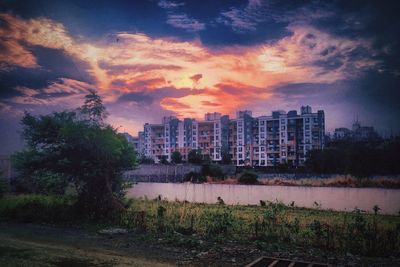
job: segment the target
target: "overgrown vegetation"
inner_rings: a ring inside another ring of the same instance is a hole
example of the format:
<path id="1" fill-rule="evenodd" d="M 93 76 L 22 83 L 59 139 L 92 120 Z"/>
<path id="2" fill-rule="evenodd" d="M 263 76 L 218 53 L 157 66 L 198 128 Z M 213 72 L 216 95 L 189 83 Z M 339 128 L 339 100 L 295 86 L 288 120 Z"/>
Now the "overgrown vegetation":
<path id="1" fill-rule="evenodd" d="M 9 184 L 3 176 L 3 174 L 1 170 L 0 173 L 0 198 L 2 198 L 8 191 L 9 193 Z"/>
<path id="2" fill-rule="evenodd" d="M 306 162 L 306 167 L 309 172 L 320 173 L 326 173 L 349 174 L 359 178 L 366 177 L 376 174 L 385 175 L 389 175 L 400 174 L 400 164 L 398 164 L 398 151 L 400 151 L 400 138 L 398 137 L 394 139 L 372 142 L 357 142 L 343 141 L 330 144 L 330 146 L 323 150 L 315 150 L 311 151 Z"/>
<path id="3" fill-rule="evenodd" d="M 235 206 L 216 204 L 196 204 L 185 202 L 168 202 L 157 199 L 152 201 L 146 200 L 131 200 L 125 203 L 127 210 L 121 216 L 118 225 L 129 229 L 147 233 L 152 235 L 176 238 L 176 234 L 182 237 L 187 236 L 187 242 L 194 246 L 202 239 L 213 240 L 235 240 L 241 242 L 253 242 L 260 246 L 266 246 L 272 244 L 286 244 L 313 247 L 325 250 L 372 256 L 381 256 L 398 255 L 400 248 L 400 216 L 384 216 L 379 214 L 379 207 L 371 207 L 375 212 L 368 215 L 357 209 L 350 213 L 300 208 L 272 202 L 260 201 L 260 206 Z M 42 196 L 21 196 L 7 197 L 0 200 L 0 221 L 8 220 L 28 222 L 69 222 L 74 218 L 73 214 L 74 200 L 66 197 Z"/>
<path id="4" fill-rule="evenodd" d="M 258 182 L 258 176 L 256 172 L 252 170 L 247 170 L 246 168 L 240 175 L 238 181 L 241 184 L 257 184 Z"/>
<path id="5" fill-rule="evenodd" d="M 216 164 L 204 164 L 203 163 L 201 172 L 203 176 L 208 177 L 206 176 L 211 177 L 217 180 L 223 180 L 225 177 L 223 170 L 220 165 Z"/>
<path id="6" fill-rule="evenodd" d="M 133 167 L 136 161 L 136 155 L 132 147 L 122 135 L 118 134 L 114 128 L 104 122 L 107 115 L 105 108 L 102 104 L 101 98 L 92 91 L 86 96 L 84 105 L 76 111 L 57 112 L 47 115 L 35 117 L 28 113 L 22 118 L 23 136 L 28 146 L 27 150 L 16 153 L 13 157 L 14 165 L 20 175 L 16 180 L 16 188 L 23 192 L 47 194 L 63 194 L 67 184 L 73 184 L 78 195 L 78 200 L 75 208 L 80 210 L 81 215 L 94 220 L 108 220 L 124 210 L 119 197 L 123 195 L 124 186 L 123 185 L 122 172 Z"/>

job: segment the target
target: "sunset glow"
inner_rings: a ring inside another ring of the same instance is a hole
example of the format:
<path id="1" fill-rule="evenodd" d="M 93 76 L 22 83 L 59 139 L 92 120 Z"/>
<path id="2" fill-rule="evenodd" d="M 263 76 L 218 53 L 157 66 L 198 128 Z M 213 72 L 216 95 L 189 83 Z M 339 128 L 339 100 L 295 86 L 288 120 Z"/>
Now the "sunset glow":
<path id="1" fill-rule="evenodd" d="M 361 34 L 356 37 L 338 26 L 334 26 L 335 15 L 348 12 L 333 6 L 329 9 L 310 2 L 299 8 L 295 16 L 278 8 L 275 13 L 261 13 L 269 1 L 245 1 L 235 6 L 219 6 L 219 15 L 202 19 L 177 11 L 194 9 L 191 14 L 196 14 L 194 4 L 163 1 L 159 3 L 150 1 L 136 4 L 138 8 L 142 5 L 160 14 L 157 20 L 163 30 L 151 25 L 138 14 L 132 17 L 134 27 L 116 17 L 109 17 L 109 25 L 102 22 L 103 13 L 98 19 L 91 14 L 81 23 L 64 14 L 49 11 L 30 15 L 18 13 L 12 5 L 0 11 L 1 25 L 0 75 L 5 87 L 0 103 L 2 117 L 8 114 L 18 117 L 24 109 L 40 113 L 46 110 L 78 107 L 87 89 L 96 89 L 103 98 L 111 113 L 110 122 L 115 125 L 124 123 L 124 128 L 134 135 L 145 121 L 156 122 L 164 115 L 201 118 L 205 112 L 219 112 L 230 115 L 241 109 L 252 109 L 260 115 L 269 113 L 273 109 L 292 109 L 302 104 L 310 104 L 327 109 L 327 127 L 331 128 L 351 121 L 343 119 L 344 113 L 356 114 L 368 118 L 369 111 L 365 108 L 365 103 L 373 103 L 350 93 L 364 91 L 360 82 L 366 74 L 372 72 L 391 76 L 397 67 L 387 65 L 386 57 L 393 56 L 395 44 L 389 42 L 377 45 L 378 37 L 371 34 Z M 347 31 L 360 31 L 368 19 L 367 15 L 352 23 L 359 14 L 349 12 Z M 89 14 L 89 9 L 71 3 L 62 8 L 74 8 L 83 14 Z M 321 27 L 320 21 L 332 21 L 329 26 Z M 122 8 L 111 12 L 125 14 Z M 28 72 L 25 83 L 21 72 Z M 249 14 L 255 10 L 259 10 L 256 15 Z M 345 94 L 353 97 L 344 100 Z M 270 19 L 275 26 L 267 24 Z M 163 15 L 168 17 L 162 22 Z M 36 83 L 29 83 L 33 78 Z M 272 33 L 279 30 L 279 34 Z"/>

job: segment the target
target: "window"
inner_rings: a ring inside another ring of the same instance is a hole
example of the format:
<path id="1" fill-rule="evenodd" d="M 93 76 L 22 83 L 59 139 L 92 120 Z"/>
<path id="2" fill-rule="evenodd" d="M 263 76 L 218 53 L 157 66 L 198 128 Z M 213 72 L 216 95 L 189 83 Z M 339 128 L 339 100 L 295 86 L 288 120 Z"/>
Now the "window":
<path id="1" fill-rule="evenodd" d="M 285 119 L 282 119 L 281 122 L 281 124 L 285 124 Z"/>
<path id="2" fill-rule="evenodd" d="M 309 118 L 305 118 L 305 122 L 308 123 L 310 122 L 310 119 Z"/>
<path id="3" fill-rule="evenodd" d="M 285 130 L 285 126 L 281 126 L 281 130 Z"/>
<path id="4" fill-rule="evenodd" d="M 261 151 L 264 151 L 265 149 L 266 148 L 262 146 L 261 149 Z"/>

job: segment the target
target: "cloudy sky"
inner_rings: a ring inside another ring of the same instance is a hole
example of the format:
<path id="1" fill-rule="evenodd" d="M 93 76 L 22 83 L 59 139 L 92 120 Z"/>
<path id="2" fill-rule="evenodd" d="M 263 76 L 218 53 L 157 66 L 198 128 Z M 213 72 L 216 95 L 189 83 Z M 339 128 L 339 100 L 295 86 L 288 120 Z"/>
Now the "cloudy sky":
<path id="1" fill-rule="evenodd" d="M 269 115 L 272 110 L 282 109 L 288 111 L 309 103 L 314 110 L 325 109 L 328 132 L 340 126 L 349 127 L 356 116 L 363 124 L 374 125 L 381 133 L 400 132 L 400 31 L 399 7 L 396 1 L 279 1 L 275 0 L 221 1 L 212 0 L 190 1 L 149 0 L 145 1 L 65 1 L 51 0 L 19 1 L 1 0 L 0 13 L 0 154 L 9 153 L 20 147 L 18 131 L 20 118 L 25 109 L 35 115 L 79 107 L 88 89 L 96 89 L 103 98 L 110 114 L 109 123 L 135 135 L 145 122 L 157 123 L 165 115 L 184 117 L 202 118 L 204 113 L 216 111 L 234 116 L 236 109 L 251 109 L 254 115 Z"/>

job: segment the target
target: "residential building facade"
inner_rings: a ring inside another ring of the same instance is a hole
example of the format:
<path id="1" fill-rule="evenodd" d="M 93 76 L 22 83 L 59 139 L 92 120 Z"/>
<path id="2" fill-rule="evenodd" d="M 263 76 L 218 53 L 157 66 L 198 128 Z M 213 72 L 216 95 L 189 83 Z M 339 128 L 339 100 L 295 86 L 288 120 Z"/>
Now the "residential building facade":
<path id="1" fill-rule="evenodd" d="M 313 113 L 310 106 L 302 106 L 299 115 L 296 110 L 286 112 L 281 110 L 272 112 L 270 116 L 253 117 L 251 110 L 237 111 L 235 118 L 231 119 L 227 116 L 216 112 L 205 114 L 204 120 L 200 121 L 188 118 L 181 120 L 175 117 L 164 117 L 161 124 L 144 124 L 144 131 L 139 133 L 138 137 L 132 137 L 138 142 L 135 146 L 144 156 L 152 158 L 156 163 L 163 157 L 170 161 L 173 151 L 179 151 L 184 161 L 188 159 L 189 152 L 194 149 L 200 150 L 203 156 L 208 158 L 214 162 L 221 162 L 224 156 L 229 158 L 236 166 L 276 166 L 280 164 L 287 164 L 291 166 L 300 166 L 304 164 L 308 151 L 315 149 L 323 149 L 325 144 L 324 140 L 325 132 L 325 116 L 322 110 Z"/>

